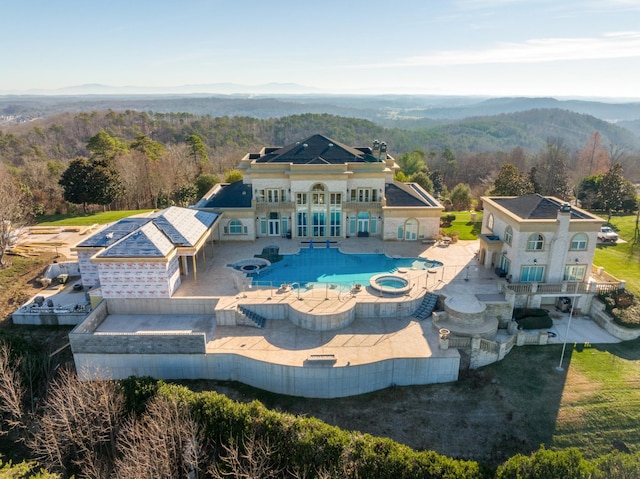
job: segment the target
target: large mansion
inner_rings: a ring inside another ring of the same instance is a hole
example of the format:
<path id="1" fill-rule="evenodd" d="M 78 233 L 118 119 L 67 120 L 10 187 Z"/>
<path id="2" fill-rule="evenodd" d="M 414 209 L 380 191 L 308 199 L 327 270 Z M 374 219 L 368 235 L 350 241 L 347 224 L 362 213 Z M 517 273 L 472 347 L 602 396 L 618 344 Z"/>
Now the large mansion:
<path id="1" fill-rule="evenodd" d="M 216 185 L 195 207 L 201 210 L 223 214 L 217 240 L 251 240 L 269 236 L 319 240 L 363 236 L 372 236 L 387 240 L 402 240 L 407 241 L 436 238 L 443 206 L 417 184 L 394 181 L 394 174 L 399 168 L 394 159 L 387 153 L 386 144 L 375 141 L 371 147 L 351 147 L 317 133 L 306 139 L 284 147 L 265 147 L 260 152 L 247 154 L 241 161 L 239 167 L 243 174 L 243 180 L 235 183 Z"/>

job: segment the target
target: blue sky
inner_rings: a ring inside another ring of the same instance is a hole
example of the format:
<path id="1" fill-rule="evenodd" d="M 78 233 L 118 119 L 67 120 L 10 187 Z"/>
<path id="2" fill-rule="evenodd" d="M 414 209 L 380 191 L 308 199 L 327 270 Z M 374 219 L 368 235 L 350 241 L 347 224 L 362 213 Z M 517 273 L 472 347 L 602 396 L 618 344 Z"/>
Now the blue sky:
<path id="1" fill-rule="evenodd" d="M 640 0 L 561 1 L 479 0 L 451 1 L 403 0 L 390 1 L 370 0 L 188 0 L 178 1 L 152 0 L 0 0 L 0 34 L 4 43 L 0 64 L 0 92 L 52 89 L 91 83 L 119 86 L 167 87 L 230 82 L 248 85 L 271 83 L 295 83 L 331 93 L 401 93 L 605 97 L 640 98 Z"/>

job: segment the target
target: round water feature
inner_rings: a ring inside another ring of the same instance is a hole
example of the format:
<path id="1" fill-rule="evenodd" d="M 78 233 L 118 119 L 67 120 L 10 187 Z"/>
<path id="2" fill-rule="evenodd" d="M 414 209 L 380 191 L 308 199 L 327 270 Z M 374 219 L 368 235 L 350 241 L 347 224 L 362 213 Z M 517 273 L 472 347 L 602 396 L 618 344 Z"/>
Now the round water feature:
<path id="1" fill-rule="evenodd" d="M 390 274 L 373 275 L 370 279 L 370 287 L 377 292 L 392 295 L 404 295 L 412 288 L 408 280 L 402 277 Z"/>
<path id="2" fill-rule="evenodd" d="M 231 265 L 233 268 L 244 273 L 248 275 L 256 275 L 263 271 L 271 265 L 271 262 L 263 258 L 254 257 L 256 258 L 244 259 L 236 262 Z"/>

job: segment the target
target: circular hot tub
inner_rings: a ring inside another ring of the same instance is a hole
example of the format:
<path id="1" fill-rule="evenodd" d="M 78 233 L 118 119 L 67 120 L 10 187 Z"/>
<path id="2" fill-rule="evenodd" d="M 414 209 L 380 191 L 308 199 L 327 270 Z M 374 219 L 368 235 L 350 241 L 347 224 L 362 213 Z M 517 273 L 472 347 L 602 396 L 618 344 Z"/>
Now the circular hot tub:
<path id="1" fill-rule="evenodd" d="M 272 264 L 269 261 L 263 258 L 251 258 L 249 259 L 244 259 L 236 262 L 231 265 L 233 268 L 244 273 L 248 275 L 256 275 Z"/>
<path id="2" fill-rule="evenodd" d="M 408 292 L 411 288 L 410 284 L 408 280 L 400 276 L 389 274 L 379 274 L 381 275 L 376 275 L 370 278 L 370 287 L 375 291 L 382 293 L 393 295 L 402 295 Z"/>

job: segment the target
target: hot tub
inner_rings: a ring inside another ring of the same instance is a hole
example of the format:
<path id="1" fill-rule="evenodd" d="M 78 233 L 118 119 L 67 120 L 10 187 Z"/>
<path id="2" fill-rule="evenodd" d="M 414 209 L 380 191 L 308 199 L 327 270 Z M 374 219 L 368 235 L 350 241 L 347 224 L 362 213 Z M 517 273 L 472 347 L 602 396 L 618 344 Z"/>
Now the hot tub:
<path id="1" fill-rule="evenodd" d="M 391 274 L 381 274 L 370 277 L 370 287 L 375 291 L 386 294 L 393 295 L 405 295 L 411 288 L 409 281 L 403 277 Z"/>
<path id="2" fill-rule="evenodd" d="M 248 275 L 256 275 L 270 266 L 271 264 L 269 261 L 263 258 L 257 258 L 253 258 L 240 260 L 229 266 Z"/>

